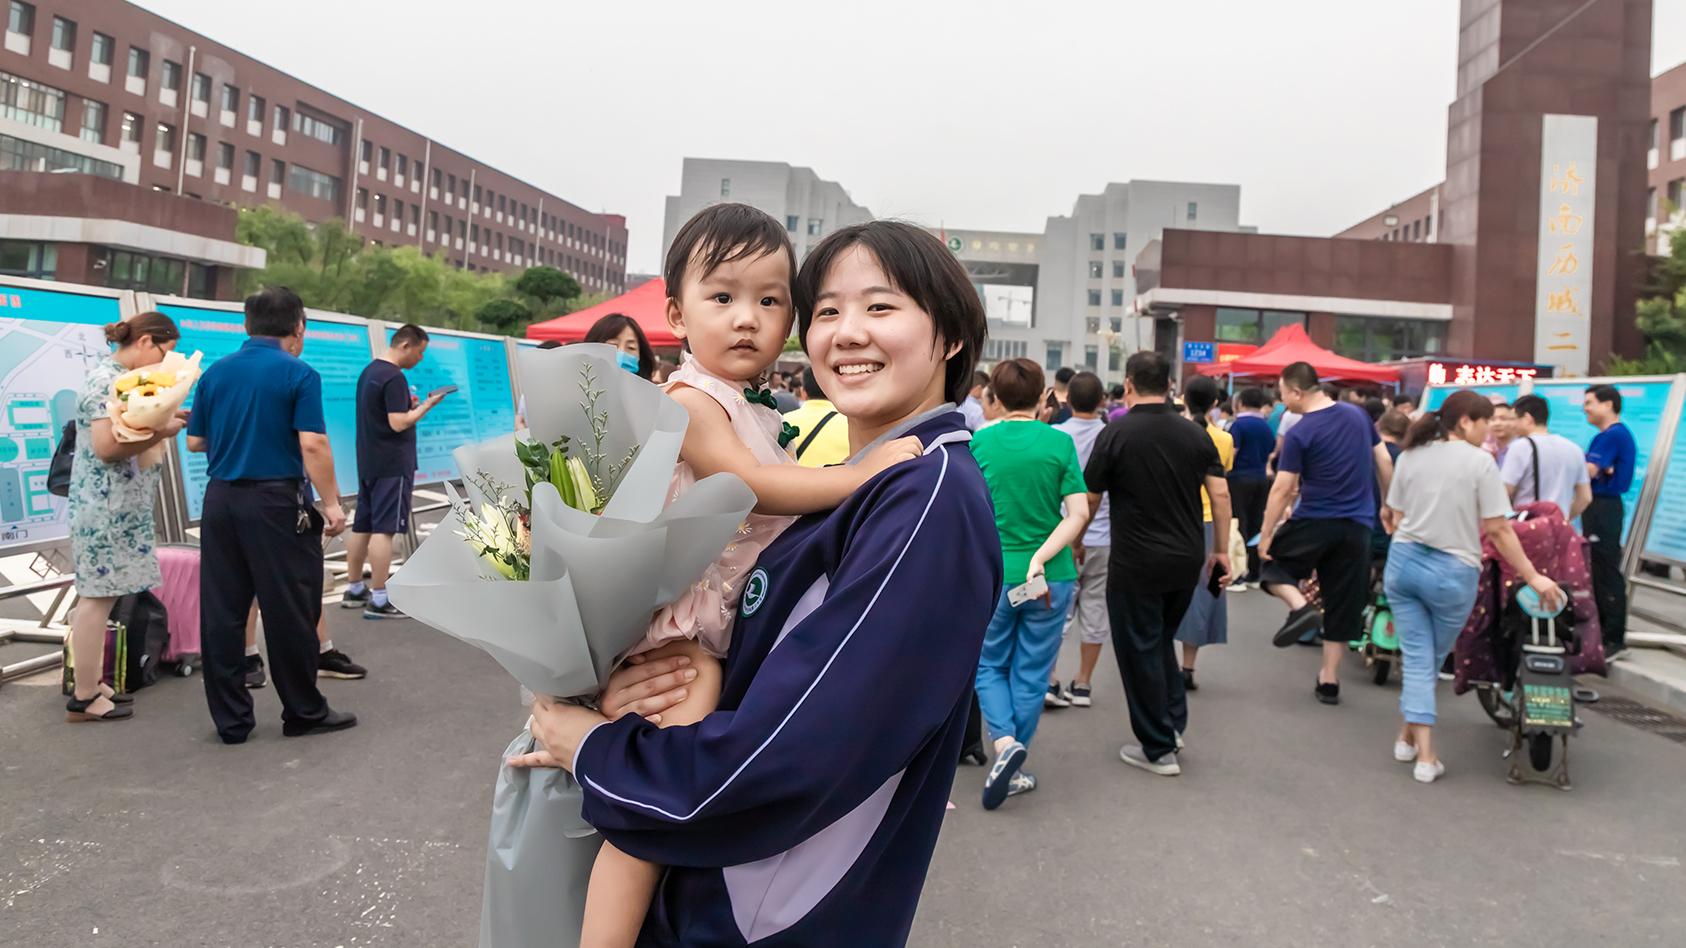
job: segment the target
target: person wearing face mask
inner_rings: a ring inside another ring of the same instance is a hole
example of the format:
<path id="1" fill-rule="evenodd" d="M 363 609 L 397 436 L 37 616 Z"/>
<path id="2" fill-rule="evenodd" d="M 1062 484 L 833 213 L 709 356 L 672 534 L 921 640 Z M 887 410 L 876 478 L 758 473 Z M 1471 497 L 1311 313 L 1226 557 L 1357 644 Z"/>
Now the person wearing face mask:
<path id="1" fill-rule="evenodd" d="M 619 350 L 618 360 L 621 367 L 646 380 L 650 380 L 656 367 L 657 360 L 645 334 L 637 322 L 630 317 L 619 313 L 611 313 L 601 318 L 590 327 L 582 341 L 588 343 L 601 343 L 610 345 Z"/>
<path id="2" fill-rule="evenodd" d="M 1423 414 L 1408 431 L 1381 517 L 1392 538 L 1383 581 L 1404 658 L 1400 704 L 1404 724 L 1395 742 L 1394 755 L 1399 762 L 1415 762 L 1414 778 L 1430 784 L 1446 772 L 1433 744 L 1436 674 L 1452 648 L 1475 603 L 1480 576 L 1483 535 L 1549 609 L 1566 601 L 1559 585 L 1536 570 L 1525 555 L 1508 518 L 1511 500 L 1492 457 L 1484 449 L 1495 407 L 1484 397 L 1467 389 L 1452 393 L 1438 410 Z"/>

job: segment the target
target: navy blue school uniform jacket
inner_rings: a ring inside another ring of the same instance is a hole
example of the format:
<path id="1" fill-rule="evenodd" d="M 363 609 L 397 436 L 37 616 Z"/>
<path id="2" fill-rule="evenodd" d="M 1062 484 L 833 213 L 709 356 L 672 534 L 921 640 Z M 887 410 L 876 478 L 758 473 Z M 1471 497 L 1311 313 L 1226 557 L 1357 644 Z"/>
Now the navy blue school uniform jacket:
<path id="1" fill-rule="evenodd" d="M 639 946 L 892 946 L 905 944 L 944 815 L 969 708 L 968 690 L 1003 576 L 988 489 L 969 451 L 964 416 L 951 410 L 919 421 L 907 432 L 925 443 L 925 455 L 885 471 L 832 512 L 800 518 L 762 554 L 744 589 L 717 710 L 696 725 L 660 729 L 632 715 L 594 729 L 578 748 L 574 770 L 584 789 L 584 817 L 624 852 L 667 867 L 638 942 Z"/>

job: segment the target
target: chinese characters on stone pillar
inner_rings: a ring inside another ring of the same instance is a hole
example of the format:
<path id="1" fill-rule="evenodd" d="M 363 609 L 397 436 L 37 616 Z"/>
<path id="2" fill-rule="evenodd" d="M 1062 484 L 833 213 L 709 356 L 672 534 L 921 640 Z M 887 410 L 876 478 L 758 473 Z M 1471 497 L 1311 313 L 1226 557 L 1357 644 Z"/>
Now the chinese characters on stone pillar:
<path id="1" fill-rule="evenodd" d="M 1589 370 L 1590 329 L 1597 149 L 1597 120 L 1594 116 L 1548 115 L 1542 117 L 1540 216 L 1535 321 L 1534 361 L 1558 366 L 1565 374 L 1586 374 Z"/>

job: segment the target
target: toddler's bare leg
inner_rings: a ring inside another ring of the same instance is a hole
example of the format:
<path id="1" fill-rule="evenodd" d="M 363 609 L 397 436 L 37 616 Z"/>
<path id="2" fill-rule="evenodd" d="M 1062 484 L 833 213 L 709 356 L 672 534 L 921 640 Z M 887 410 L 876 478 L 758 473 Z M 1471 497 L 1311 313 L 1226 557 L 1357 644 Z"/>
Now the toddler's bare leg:
<path id="1" fill-rule="evenodd" d="M 605 841 L 594 864 L 587 896 L 585 917 L 581 938 L 581 948 L 630 948 L 634 945 L 663 868 L 628 855 Z M 707 654 L 695 641 L 681 640 L 648 653 L 654 658 L 682 655 L 689 657 L 698 675 L 686 688 L 687 695 L 680 704 L 662 714 L 661 727 L 695 724 L 717 707 L 722 680 L 720 661 Z"/>

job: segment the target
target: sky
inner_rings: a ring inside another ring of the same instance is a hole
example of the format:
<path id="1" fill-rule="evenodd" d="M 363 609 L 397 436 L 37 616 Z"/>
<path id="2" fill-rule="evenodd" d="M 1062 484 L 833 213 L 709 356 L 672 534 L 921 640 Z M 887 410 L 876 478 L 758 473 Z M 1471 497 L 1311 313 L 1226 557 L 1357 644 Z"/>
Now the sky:
<path id="1" fill-rule="evenodd" d="M 629 218 L 629 272 L 657 272 L 665 195 L 676 193 L 685 156 L 786 161 L 840 183 L 875 214 L 959 227 L 1041 232 L 1047 216 L 1069 213 L 1078 194 L 1098 192 L 1109 181 L 1152 179 L 1236 183 L 1242 187 L 1242 222 L 1272 233 L 1329 235 L 1439 181 L 1444 169 L 1446 111 L 1454 91 L 1459 0 L 1123 0 L 1029 4 L 1005 0 L 791 3 L 786 0 L 645 0 L 635 3 L 480 0 L 474 4 L 381 0 L 292 0 L 280 6 L 219 0 L 143 0 L 148 9 L 584 207 Z M 1653 74 L 1686 60 L 1686 0 L 1655 0 Z"/>

